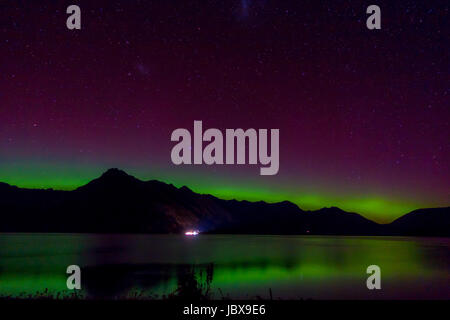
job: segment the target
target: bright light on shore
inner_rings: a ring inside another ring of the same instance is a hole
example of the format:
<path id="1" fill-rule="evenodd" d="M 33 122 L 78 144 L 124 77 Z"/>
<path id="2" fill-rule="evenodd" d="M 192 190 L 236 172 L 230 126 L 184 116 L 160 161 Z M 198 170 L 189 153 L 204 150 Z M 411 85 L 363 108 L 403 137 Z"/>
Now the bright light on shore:
<path id="1" fill-rule="evenodd" d="M 199 234 L 199 231 L 197 230 L 191 230 L 193 231 L 189 231 L 185 232 L 185 235 L 188 236 L 195 236 Z"/>

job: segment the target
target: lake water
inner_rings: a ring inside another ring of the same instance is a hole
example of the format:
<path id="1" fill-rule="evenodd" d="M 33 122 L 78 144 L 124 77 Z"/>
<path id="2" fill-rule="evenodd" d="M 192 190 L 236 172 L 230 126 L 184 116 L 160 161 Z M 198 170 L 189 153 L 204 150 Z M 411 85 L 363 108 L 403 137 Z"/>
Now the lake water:
<path id="1" fill-rule="evenodd" d="M 82 272 L 82 289 L 79 296 L 90 298 L 129 298 L 139 294 L 141 298 L 161 298 L 175 291 L 180 283 L 191 276 L 202 286 L 209 287 L 212 298 L 252 299 L 258 297 L 270 299 L 270 291 L 274 299 L 450 299 L 450 238 L 362 237 L 298 236 L 200 235 L 192 238 L 181 235 L 92 235 L 70 234 L 0 234 L 0 296 L 22 297 L 46 291 L 51 295 L 68 294 L 66 269 L 68 265 L 80 265 Z M 366 268 L 370 265 L 378 265 L 381 269 L 381 290 L 368 290 L 366 286 Z"/>

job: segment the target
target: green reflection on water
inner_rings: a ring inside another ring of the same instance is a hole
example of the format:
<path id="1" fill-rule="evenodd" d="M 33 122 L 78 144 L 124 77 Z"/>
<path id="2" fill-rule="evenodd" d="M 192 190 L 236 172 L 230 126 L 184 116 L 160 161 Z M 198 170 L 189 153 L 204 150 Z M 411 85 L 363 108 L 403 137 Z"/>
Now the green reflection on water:
<path id="1" fill-rule="evenodd" d="M 201 236 L 196 239 L 187 239 L 181 236 L 161 236 L 131 235 L 113 236 L 79 235 L 0 234 L 0 295 L 13 296 L 33 294 L 47 290 L 51 295 L 72 293 L 66 287 L 66 267 L 72 264 L 80 264 L 84 281 L 82 295 L 96 297 L 97 290 L 110 292 L 110 297 L 129 297 L 134 292 L 141 292 L 146 296 L 163 295 L 173 292 L 177 286 L 177 278 L 188 265 L 197 265 L 196 277 L 201 282 L 206 282 L 202 268 L 205 264 L 213 264 L 212 289 L 217 299 L 219 290 L 227 295 L 238 298 L 261 295 L 266 298 L 269 287 L 281 298 L 304 297 L 331 298 L 366 298 L 369 294 L 365 286 L 367 266 L 375 264 L 381 267 L 385 295 L 377 298 L 404 298 L 413 293 L 420 298 L 430 298 L 430 294 L 422 291 L 425 281 L 430 290 L 444 298 L 448 296 L 450 258 L 449 253 L 449 239 L 390 238 L 378 237 L 260 236 Z M 98 277 L 105 278 L 106 282 L 97 281 Z"/>

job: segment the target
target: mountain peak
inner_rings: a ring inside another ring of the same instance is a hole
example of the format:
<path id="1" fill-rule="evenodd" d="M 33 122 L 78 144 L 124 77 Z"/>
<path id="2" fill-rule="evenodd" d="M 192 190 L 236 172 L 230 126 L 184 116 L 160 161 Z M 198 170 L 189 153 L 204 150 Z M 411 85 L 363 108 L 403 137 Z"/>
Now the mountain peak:
<path id="1" fill-rule="evenodd" d="M 117 168 L 111 168 L 105 172 L 98 178 L 93 180 L 84 186 L 78 188 L 77 190 L 84 190 L 94 188 L 108 189 L 112 188 L 116 188 L 120 189 L 141 182 L 140 180 L 128 174 L 124 171 Z"/>
<path id="2" fill-rule="evenodd" d="M 111 168 L 104 172 L 100 178 L 109 178 L 126 177 L 132 177 L 124 171 L 117 168 Z"/>

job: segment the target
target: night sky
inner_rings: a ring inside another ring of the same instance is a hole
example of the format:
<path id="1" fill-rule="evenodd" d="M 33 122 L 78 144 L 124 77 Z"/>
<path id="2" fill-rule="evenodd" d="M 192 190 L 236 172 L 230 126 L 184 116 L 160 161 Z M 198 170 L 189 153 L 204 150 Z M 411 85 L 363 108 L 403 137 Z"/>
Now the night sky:
<path id="1" fill-rule="evenodd" d="M 96 177 L 110 167 L 118 167 L 142 179 L 156 179 L 226 198 L 274 201 L 291 200 L 305 210 L 335 205 L 381 222 L 387 222 L 415 208 L 450 205 L 449 82 L 450 25 L 448 1 L 284 1 L 265 0 L 193 1 L 71 1 L 2 1 L 0 5 L 0 181 L 23 187 L 73 189 Z M 170 162 L 171 132 L 177 128 L 193 129 L 193 120 L 203 120 L 203 128 L 280 128 L 280 170 L 276 176 L 259 176 L 259 166 L 175 166 Z M 72 4 L 80 5 L 82 13 L 82 30 L 67 30 L 65 9 Z M 382 30 L 366 29 L 366 7 L 374 3 L 381 7 Z"/>

